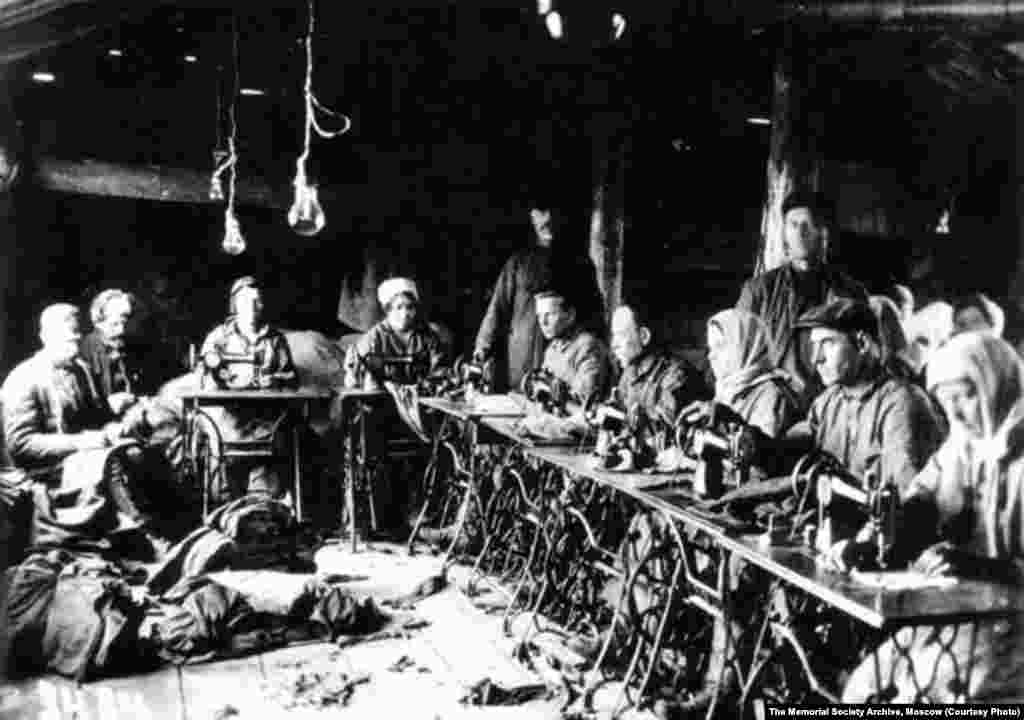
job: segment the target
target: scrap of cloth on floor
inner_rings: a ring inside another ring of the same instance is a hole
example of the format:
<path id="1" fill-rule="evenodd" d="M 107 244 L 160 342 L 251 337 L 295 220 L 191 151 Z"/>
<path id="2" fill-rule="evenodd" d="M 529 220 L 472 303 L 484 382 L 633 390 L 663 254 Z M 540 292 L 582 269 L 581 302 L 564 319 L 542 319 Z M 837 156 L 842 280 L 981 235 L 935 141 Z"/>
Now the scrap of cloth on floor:
<path id="1" fill-rule="evenodd" d="M 535 700 L 550 699 L 558 693 L 545 684 L 530 684 L 506 689 L 489 678 L 484 678 L 469 688 L 467 694 L 459 700 L 462 704 L 474 706 L 504 706 L 519 705 Z"/>

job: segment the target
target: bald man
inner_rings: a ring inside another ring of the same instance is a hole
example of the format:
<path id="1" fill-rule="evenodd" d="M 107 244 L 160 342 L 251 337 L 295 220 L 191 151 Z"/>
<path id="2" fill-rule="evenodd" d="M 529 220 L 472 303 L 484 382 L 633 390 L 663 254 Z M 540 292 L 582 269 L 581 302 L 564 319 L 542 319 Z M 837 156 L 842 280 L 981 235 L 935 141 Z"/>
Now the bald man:
<path id="1" fill-rule="evenodd" d="M 36 545 L 112 548 L 112 536 L 123 531 L 142 530 L 148 519 L 136 505 L 138 479 L 155 486 L 159 481 L 130 437 L 132 428 L 115 420 L 79 354 L 82 335 L 78 310 L 70 304 L 58 304 L 47 307 L 40 316 L 40 351 L 14 368 L 0 389 L 8 463 L 41 483 L 36 489 L 36 514 L 33 532 Z"/>

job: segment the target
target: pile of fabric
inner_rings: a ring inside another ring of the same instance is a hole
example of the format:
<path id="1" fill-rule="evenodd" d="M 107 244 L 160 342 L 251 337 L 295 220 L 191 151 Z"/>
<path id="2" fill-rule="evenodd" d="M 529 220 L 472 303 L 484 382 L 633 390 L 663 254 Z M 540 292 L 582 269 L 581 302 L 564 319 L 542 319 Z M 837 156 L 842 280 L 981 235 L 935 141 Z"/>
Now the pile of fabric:
<path id="1" fill-rule="evenodd" d="M 390 619 L 371 599 L 358 600 L 342 588 L 312 574 L 280 571 L 300 568 L 295 520 L 286 506 L 270 499 L 247 497 L 223 507 L 203 526 L 177 545 L 153 572 L 97 553 L 56 549 L 32 551 L 22 563 L 7 569 L 10 664 L 11 675 L 52 672 L 81 681 L 145 670 L 165 662 L 184 663 L 236 656 L 311 638 L 335 641 L 344 636 L 377 633 Z"/>

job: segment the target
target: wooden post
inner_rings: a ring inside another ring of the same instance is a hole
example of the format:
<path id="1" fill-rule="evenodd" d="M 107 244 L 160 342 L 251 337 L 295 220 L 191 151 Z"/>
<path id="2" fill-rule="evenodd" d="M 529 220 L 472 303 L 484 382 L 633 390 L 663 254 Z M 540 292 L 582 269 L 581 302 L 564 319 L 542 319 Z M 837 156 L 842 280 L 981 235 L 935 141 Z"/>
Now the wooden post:
<path id="1" fill-rule="evenodd" d="M 811 45 L 812 37 L 796 28 L 787 26 L 774 71 L 774 81 L 771 136 L 766 175 L 766 192 L 762 215 L 761 242 L 754 273 L 765 272 L 781 265 L 785 260 L 782 236 L 781 206 L 786 196 L 795 189 L 820 190 L 824 165 L 820 146 L 824 136 L 824 113 L 819 110 L 816 91 L 820 74 Z"/>
<path id="2" fill-rule="evenodd" d="M 1015 307 L 1011 317 L 1017 325 L 1024 316 L 1024 143 L 1016 143 L 1015 162 L 1016 230 L 1016 242 L 1018 254 L 1015 268 L 1010 284 L 1010 298 Z M 1024 118 L 1024 90 L 1018 82 L 1015 93 L 1015 114 L 1016 122 L 1015 127 L 1020 128 Z M 1012 329 L 1016 335 L 1020 335 L 1024 328 L 1016 327 Z"/>
<path id="3" fill-rule="evenodd" d="M 610 326 L 611 315 L 622 300 L 624 263 L 625 208 L 624 196 L 626 147 L 614 141 L 604 140 L 595 146 L 596 170 L 594 174 L 589 235 L 589 255 L 596 269 L 598 286 L 604 302 L 605 321 Z"/>
<path id="4" fill-rule="evenodd" d="M 12 186 L 18 175 L 21 162 L 21 135 L 14 112 L 9 85 L 8 72 L 0 70 L 0 370 L 5 376 L 12 364 L 8 320 L 10 288 L 17 275 L 15 263 L 18 254 L 18 243 Z"/>

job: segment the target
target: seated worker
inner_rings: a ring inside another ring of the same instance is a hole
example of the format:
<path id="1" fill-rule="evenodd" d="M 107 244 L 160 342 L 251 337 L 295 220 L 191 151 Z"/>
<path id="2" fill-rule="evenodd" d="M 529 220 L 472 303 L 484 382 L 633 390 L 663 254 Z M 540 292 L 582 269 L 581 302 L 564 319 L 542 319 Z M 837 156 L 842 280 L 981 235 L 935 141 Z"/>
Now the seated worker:
<path id="1" fill-rule="evenodd" d="M 367 331 L 354 345 L 355 360 L 360 364 L 357 372 L 366 371 L 365 388 L 378 389 L 386 380 L 394 379 L 402 384 L 415 384 L 416 374 L 427 375 L 444 366 L 447 360 L 443 343 L 440 337 L 419 315 L 420 296 L 415 282 L 406 278 L 391 278 L 381 283 L 378 289 L 378 298 L 386 317 Z M 401 371 L 396 375 L 386 367 L 386 359 L 417 358 L 421 365 L 418 371 Z"/>
<path id="2" fill-rule="evenodd" d="M 99 392 L 115 416 L 120 417 L 141 398 L 155 394 L 162 383 L 174 374 L 169 362 L 160 367 L 160 358 L 153 358 L 153 349 L 139 342 L 130 329 L 137 313 L 137 301 L 133 295 L 118 289 L 108 289 L 98 294 L 91 303 L 90 314 L 94 329 L 82 341 L 81 356 L 90 370 Z"/>
<path id="3" fill-rule="evenodd" d="M 160 468 L 130 440 L 134 428 L 116 420 L 97 389 L 79 353 L 81 337 L 79 311 L 69 303 L 48 306 L 40 315 L 41 350 L 12 370 L 1 389 L 4 427 L 9 464 L 38 483 L 35 489 L 35 511 L 31 543 L 38 547 L 87 548 L 102 551 L 138 549 L 146 559 L 155 549 L 143 540 L 142 531 L 167 518 L 147 517 L 142 511 L 157 507 L 167 488 L 162 486 Z M 120 539 L 132 544 L 123 547 Z"/>
<path id="4" fill-rule="evenodd" d="M 797 322 L 796 327 L 810 330 L 813 363 L 826 389 L 814 402 L 806 420 L 792 428 L 788 436 L 797 446 L 814 447 L 835 457 L 854 477 L 862 479 L 871 471 L 878 471 L 880 480 L 893 482 L 902 493 L 942 441 L 943 428 L 925 392 L 908 380 L 893 377 L 880 361 L 878 322 L 867 302 L 839 299 L 807 312 Z"/>
<path id="5" fill-rule="evenodd" d="M 266 323 L 261 285 L 252 276 L 245 276 L 233 282 L 229 295 L 229 319 L 209 333 L 202 346 L 200 353 L 206 373 L 215 375 L 219 383 L 231 389 L 295 387 L 298 381 L 287 340 L 281 332 Z M 241 362 L 229 362 L 233 358 L 241 359 Z"/>
<path id="6" fill-rule="evenodd" d="M 547 290 L 535 295 L 535 309 L 541 333 L 547 342 L 540 372 L 551 377 L 554 385 L 560 388 L 553 392 L 566 401 L 556 414 L 541 413 L 528 415 L 520 425 L 520 429 L 526 434 L 552 441 L 567 442 L 589 431 L 583 410 L 593 401 L 607 396 L 610 387 L 612 370 L 609 350 L 604 342 L 578 324 L 574 302 L 566 292 L 559 290 Z"/>
<path id="7" fill-rule="evenodd" d="M 905 492 L 895 543 L 903 557 L 917 558 L 912 567 L 925 574 L 983 579 L 1019 587 L 1024 581 L 1024 365 L 1011 346 L 990 334 L 968 333 L 953 338 L 934 355 L 928 368 L 928 386 L 945 409 L 952 428 L 948 438 Z M 993 703 L 1019 701 L 1024 683 L 1024 631 L 1020 614 L 1006 618 L 931 628 L 905 628 L 875 651 L 852 673 L 843 693 L 843 703 L 873 702 L 885 688 L 885 702 L 963 702 L 964 697 Z"/>
<path id="8" fill-rule="evenodd" d="M 537 203 L 530 208 L 529 214 L 533 231 L 530 247 L 517 252 L 505 263 L 496 282 L 474 343 L 474 359 L 481 363 L 489 359 L 495 360 L 495 389 L 499 392 L 519 389 L 524 375 L 539 366 L 543 359 L 545 342 L 536 321 L 534 299 L 537 292 L 565 281 L 577 283 L 582 304 L 579 308 L 581 323 L 599 335 L 604 333 L 603 305 L 597 284 L 594 266 L 587 257 L 573 254 L 566 238 L 561 236 L 562 217 L 545 204 Z"/>
<path id="9" fill-rule="evenodd" d="M 226 389 L 282 388 L 297 387 L 298 379 L 285 335 L 265 322 L 262 289 L 254 277 L 245 276 L 232 283 L 229 296 L 229 318 L 209 333 L 201 347 L 199 368 L 204 382 Z M 282 410 L 230 404 L 204 411 L 214 420 L 221 437 L 226 441 L 257 440 L 270 434 Z M 244 491 L 280 497 L 283 492 L 281 477 L 287 464 L 283 460 L 272 467 L 259 463 L 237 461 L 229 465 L 227 475 L 228 487 L 213 489 L 220 499 L 226 499 Z"/>
<path id="10" fill-rule="evenodd" d="M 578 401 L 585 404 L 592 396 L 604 397 L 610 387 L 611 365 L 608 348 L 602 340 L 578 324 L 574 300 L 565 292 L 558 290 L 545 290 L 535 296 L 535 309 L 541 333 L 547 342 L 541 368 L 549 372 L 557 379 L 563 382 Z"/>
<path id="11" fill-rule="evenodd" d="M 384 449 L 387 440 L 402 436 L 403 430 L 410 430 L 422 442 L 429 437 L 420 416 L 416 392 L 407 390 L 448 363 L 446 348 L 441 338 L 419 313 L 420 297 L 416 283 L 409 278 L 391 278 L 378 285 L 378 299 L 385 314 L 384 319 L 369 329 L 351 348 L 347 362 L 350 373 L 347 379 L 349 385 L 374 390 L 387 386 L 394 400 L 394 410 L 377 408 L 367 418 L 366 437 L 375 444 L 368 452 L 377 457 Z M 376 497 L 385 507 L 379 507 L 376 515 L 382 528 L 400 535 L 411 527 L 410 516 L 414 517 L 415 493 L 408 481 L 408 477 L 422 477 L 422 468 L 414 465 L 410 468 L 386 461 L 377 466 L 373 484 Z M 401 360 L 413 361 L 412 365 L 393 365 L 389 361 Z M 337 406 L 333 413 L 335 424 L 339 421 Z"/>
<path id="12" fill-rule="evenodd" d="M 880 469 L 882 478 L 891 478 L 900 488 L 907 488 L 941 441 L 938 421 L 923 390 L 908 381 L 892 377 L 883 367 L 879 358 L 878 323 L 867 302 L 839 299 L 806 312 L 793 326 L 810 330 L 813 363 L 825 388 L 812 405 L 807 419 L 791 427 L 784 435 L 785 444 L 802 453 L 814 448 L 832 455 L 855 476 L 862 479 L 869 470 Z M 756 626 L 758 616 L 768 605 L 784 615 L 793 613 L 782 596 L 765 599 L 766 580 L 739 558 L 733 558 L 727 570 L 734 601 L 731 634 L 721 618 L 715 622 L 704 688 L 682 704 L 688 710 L 704 709 L 720 691 L 723 698 L 736 691 L 737 681 L 727 656 L 749 652 L 746 643 L 751 639 L 742 628 Z M 734 649 L 729 651 L 731 635 Z"/>
<path id="13" fill-rule="evenodd" d="M 627 411 L 637 406 L 641 407 L 650 418 L 656 418 L 670 425 L 674 423 L 681 409 L 695 400 L 707 397 L 710 393 L 698 371 L 681 358 L 672 355 L 655 345 L 645 309 L 634 303 L 620 305 L 613 313 L 611 327 L 611 349 L 620 369 L 617 391 L 619 400 Z"/>
<path id="14" fill-rule="evenodd" d="M 755 315 L 741 310 L 727 309 L 709 318 L 707 329 L 708 359 L 715 381 L 714 401 L 726 406 L 741 419 L 769 438 L 781 437 L 799 418 L 798 401 L 791 376 L 784 370 L 776 369 L 772 364 L 772 343 L 768 329 L 763 321 Z"/>
<path id="15" fill-rule="evenodd" d="M 770 333 L 760 318 L 746 311 L 727 309 L 716 314 L 709 319 L 707 327 L 708 359 L 715 381 L 715 393 L 712 402 L 696 402 L 683 410 L 681 419 L 690 424 L 708 423 L 714 415 L 715 422 L 734 421 L 745 424 L 753 433 L 752 437 L 757 454 L 754 464 L 759 478 L 785 472 L 785 457 L 776 451 L 774 442 L 800 419 L 799 401 L 791 376 L 785 371 L 773 367 Z M 685 467 L 695 462 L 686 457 L 681 464 Z"/>

